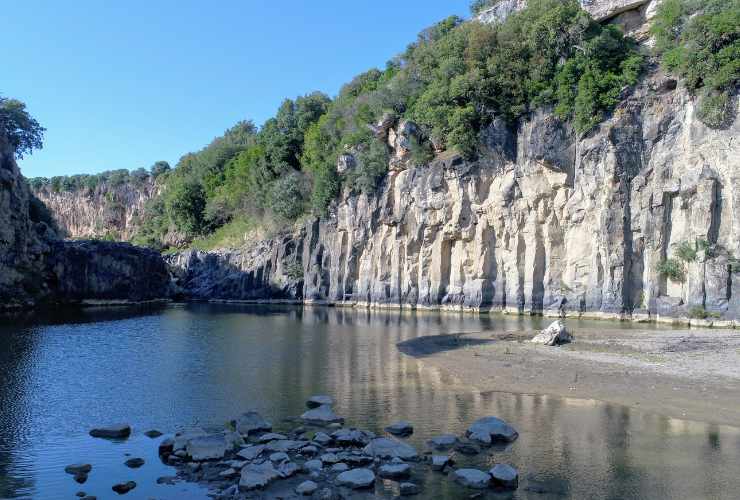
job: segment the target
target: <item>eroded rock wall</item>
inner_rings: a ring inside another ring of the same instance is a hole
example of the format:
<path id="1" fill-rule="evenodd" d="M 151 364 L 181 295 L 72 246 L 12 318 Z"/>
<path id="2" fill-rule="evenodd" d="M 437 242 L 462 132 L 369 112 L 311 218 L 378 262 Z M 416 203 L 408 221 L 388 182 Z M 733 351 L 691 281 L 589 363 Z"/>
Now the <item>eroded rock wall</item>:
<path id="1" fill-rule="evenodd" d="M 114 185 L 106 181 L 93 189 L 82 188 L 71 191 L 53 191 L 50 186 L 44 186 L 33 193 L 44 202 L 51 211 L 60 229 L 65 237 L 74 239 L 97 238 L 112 238 L 117 240 L 128 241 L 134 236 L 140 226 L 146 202 L 157 194 L 158 187 L 154 178 L 148 177 L 138 182 L 126 182 Z"/>
<path id="2" fill-rule="evenodd" d="M 695 117 L 695 101 L 671 80 L 655 74 L 622 100 L 611 118 L 585 137 L 577 137 L 571 128 L 544 110 L 535 114 L 512 131 L 497 121 L 483 134 L 485 142 L 479 161 L 469 162 L 452 153 L 443 153 L 428 165 L 412 166 L 397 143 L 401 124 L 387 131 L 392 149 L 392 166 L 376 196 L 354 195 L 347 191 L 331 208 L 329 216 L 311 221 L 297 233 L 247 249 L 210 254 L 190 253 L 171 258 L 186 293 L 199 298 L 250 299 L 279 297 L 367 305 L 510 311 L 514 312 L 660 319 L 706 315 L 718 325 L 740 319 L 740 273 L 735 259 L 740 256 L 740 126 L 737 120 L 726 130 L 710 130 Z M 676 259 L 686 275 L 682 281 L 671 281 L 658 267 L 667 259 Z M 676 257 L 682 243 L 699 248 L 695 260 L 686 262 Z M 301 276 L 287 270 L 300 261 Z"/>

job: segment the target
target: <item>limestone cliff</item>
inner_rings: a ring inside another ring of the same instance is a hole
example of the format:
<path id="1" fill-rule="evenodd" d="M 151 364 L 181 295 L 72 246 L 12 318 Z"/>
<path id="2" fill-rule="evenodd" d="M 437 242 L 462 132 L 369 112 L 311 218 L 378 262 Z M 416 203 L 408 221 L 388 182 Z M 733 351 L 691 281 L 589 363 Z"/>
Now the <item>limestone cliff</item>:
<path id="1" fill-rule="evenodd" d="M 149 176 L 134 182 L 130 181 L 124 182 L 103 181 L 93 188 L 82 187 L 70 190 L 54 190 L 49 184 L 33 189 L 34 194 L 50 209 L 60 229 L 65 237 L 76 239 L 93 238 L 109 238 L 117 240 L 128 241 L 133 237 L 139 227 L 146 202 L 157 194 L 157 184 L 153 177 Z"/>
<path id="2" fill-rule="evenodd" d="M 391 167 L 378 194 L 370 197 L 346 192 L 331 207 L 329 216 L 311 221 L 299 230 L 249 248 L 206 253 L 192 251 L 168 257 L 186 296 L 199 299 L 239 299 L 284 298 L 362 305 L 442 308 L 651 319 L 694 317 L 697 323 L 731 324 L 740 320 L 740 153 L 738 119 L 725 130 L 711 130 L 695 117 L 695 101 L 672 80 L 655 70 L 624 98 L 609 119 L 582 138 L 546 110 L 532 115 L 513 130 L 496 121 L 484 134 L 480 159 L 471 163 L 452 153 L 444 153 L 427 165 L 413 166 L 404 135 L 414 128 L 403 122 L 386 131 L 392 154 Z M 685 246 L 695 249 L 693 258 L 677 258 Z M 666 262 L 673 265 L 675 273 L 666 272 Z"/>

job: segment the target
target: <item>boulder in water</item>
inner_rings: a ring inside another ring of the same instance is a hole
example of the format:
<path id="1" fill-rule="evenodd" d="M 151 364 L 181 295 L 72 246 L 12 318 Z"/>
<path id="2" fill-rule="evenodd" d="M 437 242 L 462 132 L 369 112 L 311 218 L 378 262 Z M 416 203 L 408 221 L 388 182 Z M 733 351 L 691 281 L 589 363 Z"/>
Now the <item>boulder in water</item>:
<path id="1" fill-rule="evenodd" d="M 364 468 L 359 468 L 346 471 L 338 475 L 336 479 L 337 483 L 341 485 L 356 489 L 368 488 L 374 484 L 375 480 L 375 475 L 370 469 Z"/>
<path id="2" fill-rule="evenodd" d="M 464 486 L 475 489 L 484 489 L 488 487 L 492 477 L 487 473 L 477 469 L 467 468 L 459 469 L 454 471 L 454 477 L 455 481 Z"/>
<path id="3" fill-rule="evenodd" d="M 324 395 L 316 395 L 309 398 L 306 402 L 306 406 L 310 409 L 317 408 L 324 405 L 329 406 L 333 405 L 333 400 L 330 396 Z"/>
<path id="4" fill-rule="evenodd" d="M 89 434 L 93 437 L 120 439 L 129 437 L 131 433 L 131 427 L 127 424 L 116 424 L 108 426 L 102 427 L 92 429 Z"/>
<path id="5" fill-rule="evenodd" d="M 391 434 L 398 436 L 410 436 L 413 432 L 413 427 L 411 423 L 407 421 L 399 421 L 392 424 L 384 429 Z"/>
<path id="6" fill-rule="evenodd" d="M 493 486 L 505 489 L 513 490 L 518 487 L 518 473 L 515 468 L 507 464 L 496 464 L 489 472 L 492 477 L 492 482 Z"/>
<path id="7" fill-rule="evenodd" d="M 467 436 L 472 440 L 476 441 L 485 445 L 489 445 L 493 442 L 511 442 L 517 439 L 518 433 L 515 429 L 503 420 L 492 416 L 488 416 L 480 419 L 474 422 L 467 430 Z"/>

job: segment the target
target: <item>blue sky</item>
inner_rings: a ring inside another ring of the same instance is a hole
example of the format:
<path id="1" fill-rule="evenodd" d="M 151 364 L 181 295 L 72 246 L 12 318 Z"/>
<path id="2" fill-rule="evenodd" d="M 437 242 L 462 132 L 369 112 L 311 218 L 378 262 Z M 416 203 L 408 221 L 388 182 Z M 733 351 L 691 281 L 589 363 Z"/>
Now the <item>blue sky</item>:
<path id="1" fill-rule="evenodd" d="M 358 73 L 372 67 L 383 67 L 386 61 L 404 49 L 422 29 L 452 14 L 467 16 L 469 0 L 285 1 L 77 1 L 67 2 L 24 0 L 4 4 L 0 44 L 3 48 L 1 95 L 25 101 L 30 111 L 47 129 L 44 148 L 19 162 L 26 177 L 98 172 L 110 169 L 148 167 L 160 158 L 174 165 L 182 154 L 198 149 L 241 119 L 252 119 L 259 125 L 274 113 L 282 99 L 317 90 L 334 95 L 341 85 Z"/>

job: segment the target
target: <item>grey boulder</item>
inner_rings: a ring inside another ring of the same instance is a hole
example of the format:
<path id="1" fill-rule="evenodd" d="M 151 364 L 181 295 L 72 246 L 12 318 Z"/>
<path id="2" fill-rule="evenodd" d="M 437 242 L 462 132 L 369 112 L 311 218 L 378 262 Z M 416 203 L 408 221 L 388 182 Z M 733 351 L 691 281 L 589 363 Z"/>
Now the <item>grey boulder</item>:
<path id="1" fill-rule="evenodd" d="M 322 405 L 307 411 L 301 415 L 301 419 L 307 423 L 322 424 L 340 423 L 344 422 L 344 419 L 335 414 L 330 405 Z"/>
<path id="2" fill-rule="evenodd" d="M 363 450 L 364 453 L 379 458 L 398 458 L 406 460 L 415 460 L 419 457 L 415 448 L 405 443 L 400 442 L 393 439 L 380 437 L 373 439 Z"/>
<path id="3" fill-rule="evenodd" d="M 489 471 L 492 478 L 492 482 L 493 486 L 505 489 L 516 489 L 518 486 L 518 473 L 515 468 L 507 464 L 497 464 Z"/>
<path id="4" fill-rule="evenodd" d="M 259 488 L 263 488 L 267 486 L 275 480 L 280 478 L 281 476 L 278 470 L 276 470 L 270 462 L 266 462 L 259 464 L 248 464 L 242 469 L 238 487 L 242 491 L 250 491 Z"/>
<path id="5" fill-rule="evenodd" d="M 449 434 L 443 434 L 435 437 L 428 441 L 429 446 L 435 449 L 440 450 L 446 450 L 451 448 L 455 446 L 458 442 L 457 436 Z"/>
<path id="6" fill-rule="evenodd" d="M 420 493 L 420 489 L 418 485 L 414 483 L 406 482 L 402 482 L 399 487 L 401 496 L 408 496 L 415 495 Z"/>
<path id="7" fill-rule="evenodd" d="M 411 423 L 407 421 L 399 421 L 392 424 L 384 429 L 389 433 L 398 436 L 410 436 L 413 432 L 413 427 Z"/>
<path id="8" fill-rule="evenodd" d="M 227 450 L 227 446 L 226 441 L 223 435 L 215 434 L 206 436 L 198 437 L 189 440 L 186 446 L 187 455 L 194 461 L 201 461 L 219 459 L 223 458 Z"/>
<path id="9" fill-rule="evenodd" d="M 338 475 L 336 480 L 339 485 L 346 486 L 353 489 L 357 489 L 368 488 L 374 484 L 375 480 L 375 474 L 370 469 L 364 468 L 358 468 L 346 471 Z"/>
<path id="10" fill-rule="evenodd" d="M 394 479 L 407 477 L 410 475 L 411 469 L 410 465 L 405 463 L 395 463 L 391 464 L 382 465 L 378 470 L 378 475 L 383 478 Z"/>
<path id="11" fill-rule="evenodd" d="M 468 428 L 467 435 L 470 439 L 486 445 L 496 442 L 511 442 L 517 439 L 518 433 L 515 429 L 503 420 L 492 416 L 488 416 L 480 419 L 476 421 Z"/>
<path id="12" fill-rule="evenodd" d="M 455 470 L 453 476 L 456 482 L 464 486 L 475 489 L 484 489 L 488 487 L 492 477 L 487 473 L 477 469 L 467 468 Z"/>

